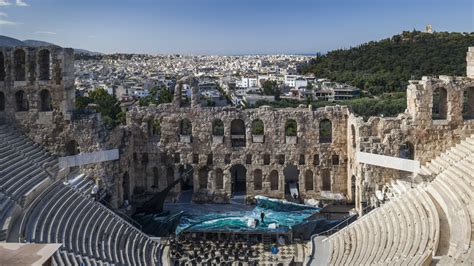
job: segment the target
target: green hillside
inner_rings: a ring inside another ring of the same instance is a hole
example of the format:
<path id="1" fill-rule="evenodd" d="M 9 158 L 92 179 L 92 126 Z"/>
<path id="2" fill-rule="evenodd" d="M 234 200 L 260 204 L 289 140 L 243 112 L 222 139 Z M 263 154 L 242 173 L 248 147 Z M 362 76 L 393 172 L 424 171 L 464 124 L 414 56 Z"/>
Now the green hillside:
<path id="1" fill-rule="evenodd" d="M 317 77 L 326 78 L 341 82 L 346 82 L 375 94 L 380 94 L 385 92 L 404 91 L 409 79 L 418 79 L 425 75 L 465 75 L 466 63 L 466 53 L 469 46 L 474 46 L 474 33 L 459 33 L 437 32 L 432 34 L 415 31 L 406 31 L 401 34 L 377 42 L 373 41 L 348 49 L 335 50 L 319 57 L 301 68 L 301 73 L 314 73 Z"/>

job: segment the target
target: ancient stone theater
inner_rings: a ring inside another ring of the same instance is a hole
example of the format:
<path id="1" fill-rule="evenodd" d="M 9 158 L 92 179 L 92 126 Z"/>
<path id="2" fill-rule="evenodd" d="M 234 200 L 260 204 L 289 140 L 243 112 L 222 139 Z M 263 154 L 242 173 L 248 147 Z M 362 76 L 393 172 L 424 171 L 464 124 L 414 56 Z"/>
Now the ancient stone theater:
<path id="1" fill-rule="evenodd" d="M 294 108 L 277 109 L 268 106 L 252 109 L 229 107 L 202 107 L 192 76 L 182 79 L 175 88 L 173 103 L 145 107 L 131 106 L 126 114 L 126 123 L 111 129 L 104 126 L 100 114 L 92 108 L 87 112 L 75 109 L 74 50 L 55 47 L 17 47 L 0 49 L 0 242 L 47 244 L 61 243 L 51 260 L 54 265 L 241 265 L 370 265 L 375 264 L 426 265 L 470 265 L 474 263 L 474 122 L 474 47 L 467 49 L 467 76 L 424 77 L 420 80 L 410 80 L 407 89 L 407 109 L 396 117 L 359 117 L 347 106 L 331 106 L 320 108 L 304 105 Z M 256 204 L 258 196 L 289 202 L 298 197 L 300 203 L 318 202 L 320 207 L 353 205 L 350 214 L 324 231 L 309 235 L 306 240 L 292 232 L 286 242 L 297 243 L 276 259 L 266 254 L 268 235 L 263 234 L 253 243 L 250 236 L 220 233 L 214 239 L 212 234 L 189 233 L 194 240 L 151 235 L 131 217 L 133 211 L 150 205 L 150 198 L 159 199 L 177 208 L 184 192 L 189 194 L 191 203 L 194 207 L 235 205 L 236 199 L 243 206 Z M 181 86 L 185 83 L 191 85 L 193 93 L 189 102 L 183 100 Z M 228 252 L 228 249 L 251 250 L 245 253 Z M 236 237 L 229 243 L 221 238 Z M 104 198 L 97 200 L 97 190 Z"/>

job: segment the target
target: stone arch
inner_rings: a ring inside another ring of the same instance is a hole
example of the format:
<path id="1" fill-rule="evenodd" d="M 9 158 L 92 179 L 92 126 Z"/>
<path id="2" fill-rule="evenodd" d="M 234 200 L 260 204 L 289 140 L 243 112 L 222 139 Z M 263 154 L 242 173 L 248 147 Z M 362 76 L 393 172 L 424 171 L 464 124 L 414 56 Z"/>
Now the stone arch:
<path id="1" fill-rule="evenodd" d="M 45 89 L 44 89 L 40 91 L 39 96 L 40 100 L 39 107 L 40 111 L 52 111 L 52 100 L 51 95 L 49 90 Z"/>
<path id="2" fill-rule="evenodd" d="M 319 143 L 332 143 L 332 122 L 328 119 L 324 119 L 320 121 L 319 126 Z"/>
<path id="3" fill-rule="evenodd" d="M 22 49 L 18 49 L 14 51 L 13 59 L 14 65 L 15 81 L 26 81 L 26 54 L 24 50 Z"/>
<path id="4" fill-rule="evenodd" d="M 189 190 L 193 190 L 194 184 L 193 182 L 194 170 L 192 166 L 192 165 L 187 164 L 185 165 L 180 165 L 179 170 L 180 177 L 183 178 L 181 184 L 181 189 L 182 191 Z"/>
<path id="5" fill-rule="evenodd" d="M 49 50 L 47 49 L 43 49 L 38 52 L 38 56 L 39 76 L 39 80 L 44 81 L 49 81 L 51 77 L 51 54 Z"/>
<path id="6" fill-rule="evenodd" d="M 185 118 L 180 122 L 180 134 L 183 135 L 192 135 L 192 124 L 189 119 Z"/>
<path id="7" fill-rule="evenodd" d="M 231 139 L 232 147 L 244 147 L 246 144 L 246 131 L 245 122 L 241 119 L 235 119 L 231 121 Z"/>
<path id="8" fill-rule="evenodd" d="M 256 119 L 252 121 L 251 130 L 252 135 L 264 135 L 264 124 L 262 120 L 260 119 Z"/>
<path id="9" fill-rule="evenodd" d="M 153 184 L 152 188 L 157 189 L 159 188 L 159 182 L 160 176 L 159 171 L 157 167 L 153 167 L 152 169 L 153 173 Z"/>
<path id="10" fill-rule="evenodd" d="M 5 81 L 6 72 L 5 71 L 5 60 L 3 52 L 0 52 L 0 81 Z"/>
<path id="11" fill-rule="evenodd" d="M 255 169 L 253 173 L 254 189 L 255 190 L 262 190 L 262 170 L 260 169 Z"/>
<path id="12" fill-rule="evenodd" d="M 0 91 L 0 111 L 5 111 L 5 95 L 4 93 Z"/>
<path id="13" fill-rule="evenodd" d="M 218 189 L 222 189 L 224 188 L 223 171 L 222 169 L 218 168 L 216 168 L 215 171 L 215 188 Z"/>
<path id="14" fill-rule="evenodd" d="M 208 182 L 208 178 L 209 170 L 206 166 L 202 167 L 198 170 L 198 179 L 199 189 L 207 189 Z"/>
<path id="15" fill-rule="evenodd" d="M 223 136 L 224 134 L 224 123 L 219 119 L 214 119 L 212 123 L 212 134 L 215 136 Z"/>
<path id="16" fill-rule="evenodd" d="M 15 93 L 16 106 L 16 110 L 17 112 L 28 111 L 29 109 L 29 104 L 26 93 L 22 90 L 20 90 Z"/>
<path id="17" fill-rule="evenodd" d="M 305 180 L 305 189 L 306 191 L 310 191 L 314 190 L 314 185 L 313 172 L 309 169 L 305 171 L 305 176 L 304 174 Z"/>
<path id="18" fill-rule="evenodd" d="M 128 172 L 125 172 L 123 176 L 122 182 L 123 196 L 123 200 L 131 201 L 130 200 L 130 189 L 131 191 L 130 182 L 130 178 Z"/>
<path id="19" fill-rule="evenodd" d="M 355 148 L 356 148 L 356 133 L 355 126 L 353 125 L 351 125 L 351 131 L 352 147 Z"/>
<path id="20" fill-rule="evenodd" d="M 232 193 L 246 193 L 247 186 L 246 181 L 246 177 L 247 169 L 241 164 L 235 164 L 237 165 L 233 165 L 230 169 L 232 184 Z"/>
<path id="21" fill-rule="evenodd" d="M 299 174 L 300 174 L 299 170 L 295 165 L 289 164 L 284 168 L 283 173 L 285 181 L 285 194 L 288 195 L 293 196 L 290 192 L 290 188 L 294 185 L 299 192 Z"/>
<path id="22" fill-rule="evenodd" d="M 444 87 L 439 87 L 434 90 L 433 91 L 432 113 L 432 119 L 435 120 L 446 120 L 447 118 L 447 109 L 448 105 L 447 98 L 447 91 Z"/>
<path id="23" fill-rule="evenodd" d="M 65 156 L 71 156 L 76 155 L 80 153 L 80 151 L 78 143 L 74 140 L 69 140 L 65 145 Z"/>
<path id="24" fill-rule="evenodd" d="M 171 185 L 174 181 L 175 177 L 174 179 L 174 171 L 173 167 L 169 166 L 168 168 L 167 166 L 166 172 L 167 182 L 167 186 Z"/>
<path id="25" fill-rule="evenodd" d="M 161 136 L 161 124 L 159 119 L 155 119 L 149 123 L 149 125 L 151 128 L 150 133 L 154 136 Z"/>
<path id="26" fill-rule="evenodd" d="M 270 181 L 270 189 L 274 191 L 277 190 L 279 190 L 279 174 L 277 170 L 272 170 L 270 173 L 269 177 Z"/>
<path id="27" fill-rule="evenodd" d="M 321 171 L 322 185 L 322 189 L 320 190 L 326 191 L 330 191 L 331 189 L 331 174 L 329 169 L 322 169 Z"/>
<path id="28" fill-rule="evenodd" d="M 474 119 L 474 87 L 467 87 L 463 92 L 463 118 L 467 120 L 470 119 Z"/>
<path id="29" fill-rule="evenodd" d="M 298 125 L 296 121 L 293 119 L 288 119 L 285 123 L 285 136 L 289 136 L 292 137 L 297 136 L 298 129 Z"/>

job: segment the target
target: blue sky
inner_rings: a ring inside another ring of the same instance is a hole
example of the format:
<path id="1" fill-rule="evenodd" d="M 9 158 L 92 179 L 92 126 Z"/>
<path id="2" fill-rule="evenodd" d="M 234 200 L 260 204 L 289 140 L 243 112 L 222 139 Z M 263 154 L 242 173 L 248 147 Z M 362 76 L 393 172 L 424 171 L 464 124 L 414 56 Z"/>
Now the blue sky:
<path id="1" fill-rule="evenodd" d="M 194 54 L 244 54 L 267 53 L 313 53 L 348 47 L 372 40 L 377 40 L 391 36 L 404 30 L 423 29 L 426 24 L 431 23 L 436 31 L 474 32 L 474 1 L 470 0 L 211 0 L 0 0 L 0 34 L 20 39 L 35 39 L 48 41 L 67 47 L 81 48 L 108 53 L 117 52 L 163 54 L 171 53 Z"/>

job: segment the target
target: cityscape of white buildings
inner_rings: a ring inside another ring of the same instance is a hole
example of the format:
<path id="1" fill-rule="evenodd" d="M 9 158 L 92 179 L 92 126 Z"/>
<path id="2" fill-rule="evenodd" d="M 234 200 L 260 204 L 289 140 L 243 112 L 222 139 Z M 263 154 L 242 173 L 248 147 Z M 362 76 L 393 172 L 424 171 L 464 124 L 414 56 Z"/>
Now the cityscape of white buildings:
<path id="1" fill-rule="evenodd" d="M 263 94 L 262 85 L 267 80 L 273 81 L 280 91 L 282 98 L 303 99 L 309 97 L 316 100 L 343 100 L 358 97 L 360 93 L 359 89 L 346 84 L 341 84 L 322 78 L 317 78 L 312 75 L 298 75 L 298 67 L 315 57 L 294 55 L 262 55 L 240 56 L 197 56 L 175 55 L 108 55 L 99 60 L 76 60 L 76 86 L 79 95 L 87 94 L 87 92 L 102 87 L 122 101 L 126 101 L 149 96 L 152 88 L 166 88 L 171 91 L 175 88 L 176 80 L 186 76 L 194 76 L 199 78 L 199 89 L 202 99 L 217 105 L 228 105 L 228 100 L 235 105 L 251 105 L 260 100 L 274 101 L 274 96 Z M 190 86 L 186 84 L 182 88 L 186 92 L 182 95 L 190 96 Z"/>

